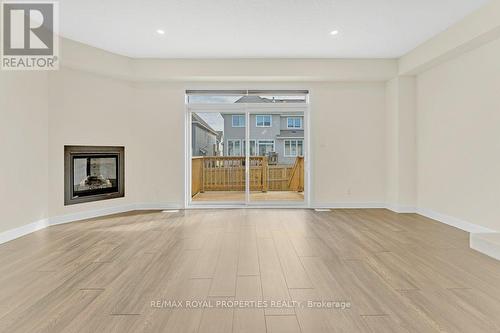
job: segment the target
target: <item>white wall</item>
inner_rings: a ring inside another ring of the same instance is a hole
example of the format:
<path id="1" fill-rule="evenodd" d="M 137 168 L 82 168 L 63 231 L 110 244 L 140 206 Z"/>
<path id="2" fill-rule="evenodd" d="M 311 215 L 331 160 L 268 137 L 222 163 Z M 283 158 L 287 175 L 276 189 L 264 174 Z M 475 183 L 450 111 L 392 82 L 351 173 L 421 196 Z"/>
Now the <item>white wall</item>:
<path id="1" fill-rule="evenodd" d="M 399 183 L 398 179 L 399 175 L 399 144 L 398 140 L 399 136 L 399 127 L 398 123 L 399 117 L 399 82 L 398 78 L 394 78 L 386 83 L 386 113 L 385 118 L 386 124 L 385 135 L 386 141 L 385 145 L 386 151 L 386 182 L 385 186 L 386 192 L 386 202 L 397 205 L 399 198 Z"/>
<path id="2" fill-rule="evenodd" d="M 47 131 L 48 125 L 47 102 L 47 93 L 48 85 L 46 72 L 16 72 L 0 71 L 0 213 L 0 232 L 5 231 L 48 218 L 47 195 L 48 171 L 48 146 Z"/>
<path id="3" fill-rule="evenodd" d="M 139 182 L 139 167 L 136 161 L 136 155 L 141 154 L 133 143 L 142 136 L 135 126 L 134 99 L 132 86 L 129 82 L 70 69 L 64 68 L 58 71 L 49 72 L 49 148 L 48 152 L 49 162 L 49 210 L 50 216 L 58 216 L 81 211 L 98 209 L 112 205 L 122 205 L 134 202 L 137 198 L 136 193 L 141 186 Z M 64 145 L 117 145 L 126 147 L 125 172 L 126 184 L 126 198 L 121 198 L 69 206 L 64 207 Z"/>
<path id="4" fill-rule="evenodd" d="M 495 230 L 500 231 L 500 89 L 500 38 L 426 71 L 418 76 L 418 131 L 418 204 L 420 208 L 430 210 Z"/>
<path id="5" fill-rule="evenodd" d="M 388 81 L 386 85 L 386 113 L 385 117 L 386 123 L 386 202 L 389 207 L 398 212 L 408 212 L 415 211 L 417 194 L 416 185 L 416 83 L 415 77 L 405 77 L 401 76 Z"/>
<path id="6" fill-rule="evenodd" d="M 144 83 L 137 83 L 134 90 L 135 98 L 135 113 L 132 119 L 135 134 L 134 141 L 134 146 L 137 151 L 136 161 L 139 165 L 135 177 L 139 178 L 140 183 L 136 193 L 138 202 L 145 203 L 160 203 L 170 206 L 184 206 L 184 183 L 185 161 L 184 148 L 185 130 L 184 126 L 185 120 L 185 90 L 183 84 L 173 83 L 156 84 Z"/>
<path id="7" fill-rule="evenodd" d="M 385 88 L 384 82 L 376 83 L 325 83 L 311 84 L 311 147 L 313 163 L 312 175 L 313 179 L 313 191 L 312 195 L 313 205 L 320 206 L 331 206 L 349 204 L 353 206 L 361 206 L 365 204 L 383 204 L 385 200 Z"/>
<path id="8" fill-rule="evenodd" d="M 399 161 L 400 165 L 399 178 L 399 205 L 402 207 L 409 207 L 410 212 L 416 205 L 418 194 L 417 190 L 416 179 L 418 176 L 416 164 L 416 146 L 417 142 L 416 125 L 417 110 L 416 93 L 416 81 L 415 77 L 407 77 L 403 76 L 399 78 L 399 140 Z"/>

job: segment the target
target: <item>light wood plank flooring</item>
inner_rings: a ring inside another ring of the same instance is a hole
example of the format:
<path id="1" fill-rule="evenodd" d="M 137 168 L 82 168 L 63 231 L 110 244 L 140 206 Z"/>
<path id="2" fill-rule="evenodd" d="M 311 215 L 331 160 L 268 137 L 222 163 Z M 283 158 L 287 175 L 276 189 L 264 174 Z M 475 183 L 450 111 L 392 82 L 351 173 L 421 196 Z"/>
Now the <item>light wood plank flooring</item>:
<path id="1" fill-rule="evenodd" d="M 397 215 L 386 210 L 337 210 L 330 212 L 317 212 L 309 210 L 236 209 L 232 210 L 196 210 L 173 213 L 151 212 L 132 213 L 50 227 L 0 246 L 0 332 L 314 332 L 500 332 L 500 263 L 469 249 L 467 233 L 414 214 Z M 180 307 L 165 304 L 169 301 L 207 301 L 218 306 Z M 343 309 L 304 306 L 310 300 L 322 305 L 321 301 L 338 301 L 350 306 Z M 236 302 L 253 302 L 261 306 L 235 307 Z M 275 301 L 295 306 L 263 306 Z"/>

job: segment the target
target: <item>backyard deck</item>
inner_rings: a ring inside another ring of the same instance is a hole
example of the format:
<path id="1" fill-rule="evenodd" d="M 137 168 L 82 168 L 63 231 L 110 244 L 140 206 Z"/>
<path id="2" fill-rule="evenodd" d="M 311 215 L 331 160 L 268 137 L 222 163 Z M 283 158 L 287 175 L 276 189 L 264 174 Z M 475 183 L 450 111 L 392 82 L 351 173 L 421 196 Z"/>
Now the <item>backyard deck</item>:
<path id="1" fill-rule="evenodd" d="M 245 157 L 228 157 L 218 156 L 216 157 L 193 157 L 192 162 L 192 177 L 191 190 L 193 201 L 245 201 L 246 172 Z M 259 201 L 277 200 L 286 201 L 304 201 L 304 157 L 297 157 L 293 165 L 269 165 L 267 157 L 258 157 L 249 158 L 249 183 L 251 194 L 250 200 Z"/>

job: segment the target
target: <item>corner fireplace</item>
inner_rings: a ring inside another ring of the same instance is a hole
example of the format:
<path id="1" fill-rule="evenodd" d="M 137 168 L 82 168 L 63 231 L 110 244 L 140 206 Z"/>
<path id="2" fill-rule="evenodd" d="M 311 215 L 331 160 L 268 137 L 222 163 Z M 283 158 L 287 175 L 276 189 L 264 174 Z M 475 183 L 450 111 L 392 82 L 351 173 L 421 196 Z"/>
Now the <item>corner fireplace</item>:
<path id="1" fill-rule="evenodd" d="M 96 146 L 65 146 L 65 205 L 70 205 L 79 203 L 124 197 L 124 147 Z"/>

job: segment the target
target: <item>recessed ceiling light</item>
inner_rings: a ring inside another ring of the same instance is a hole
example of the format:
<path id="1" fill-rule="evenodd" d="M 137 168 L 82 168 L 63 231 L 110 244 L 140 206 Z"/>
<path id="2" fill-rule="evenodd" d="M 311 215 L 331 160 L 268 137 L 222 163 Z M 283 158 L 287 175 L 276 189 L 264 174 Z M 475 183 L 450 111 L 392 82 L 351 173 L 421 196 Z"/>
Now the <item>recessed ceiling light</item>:
<path id="1" fill-rule="evenodd" d="M 331 33 L 329 34 L 333 36 L 338 34 L 340 32 L 338 30 L 334 30 L 330 32 Z"/>
<path id="2" fill-rule="evenodd" d="M 156 32 L 161 35 L 164 35 L 165 33 L 165 31 L 161 29 L 158 29 Z"/>

